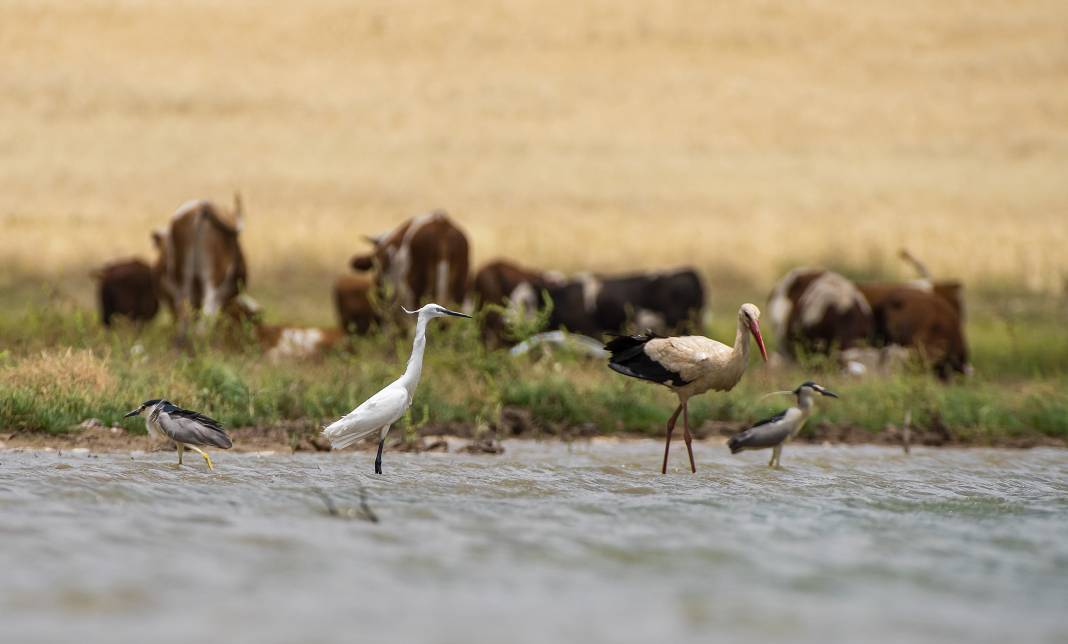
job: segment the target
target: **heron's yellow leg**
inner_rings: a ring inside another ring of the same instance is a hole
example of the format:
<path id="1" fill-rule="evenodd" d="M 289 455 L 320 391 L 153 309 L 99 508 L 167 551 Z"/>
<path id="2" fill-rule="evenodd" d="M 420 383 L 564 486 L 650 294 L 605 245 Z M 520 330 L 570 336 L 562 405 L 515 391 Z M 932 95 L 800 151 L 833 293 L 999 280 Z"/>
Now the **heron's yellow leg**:
<path id="1" fill-rule="evenodd" d="M 178 464 L 180 467 L 183 463 L 183 458 L 184 446 L 181 442 L 177 442 Z"/>
<path id="2" fill-rule="evenodd" d="M 212 461 L 207 453 L 193 445 L 187 445 L 188 448 L 197 452 L 204 458 L 208 466 L 209 470 L 214 470 Z"/>

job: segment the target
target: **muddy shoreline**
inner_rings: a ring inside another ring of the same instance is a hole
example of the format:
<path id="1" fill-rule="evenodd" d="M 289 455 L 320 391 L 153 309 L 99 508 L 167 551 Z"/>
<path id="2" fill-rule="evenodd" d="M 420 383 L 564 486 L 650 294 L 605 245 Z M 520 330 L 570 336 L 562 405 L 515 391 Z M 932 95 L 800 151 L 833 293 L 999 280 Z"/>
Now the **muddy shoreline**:
<path id="1" fill-rule="evenodd" d="M 513 438 L 572 441 L 610 441 L 661 438 L 660 433 L 601 433 L 593 426 L 547 425 L 536 422 L 527 411 L 515 408 L 507 408 L 501 413 L 501 423 L 478 427 L 461 423 L 429 424 L 408 432 L 401 428 L 391 433 L 386 448 L 395 451 L 495 454 L 504 452 L 501 440 Z M 808 443 L 857 445 L 861 444 L 938 447 L 992 447 L 1005 448 L 1068 447 L 1068 442 L 1035 432 L 1027 435 L 977 437 L 958 433 L 945 426 L 901 428 L 892 426 L 876 432 L 853 426 L 844 426 L 817 422 L 810 426 L 795 440 Z M 93 452 L 167 451 L 174 449 L 173 445 L 151 439 L 145 433 L 137 434 L 90 419 L 70 431 L 60 434 L 30 431 L 0 431 L 0 449 L 31 449 L 86 450 Z M 319 433 L 318 425 L 311 422 L 289 422 L 268 427 L 243 427 L 230 430 L 234 443 L 233 451 L 266 453 L 331 452 L 329 444 Z M 744 423 L 707 422 L 693 429 L 695 439 L 711 443 L 723 443 L 731 435 L 746 428 Z M 372 450 L 377 446 L 372 439 L 354 446 L 358 449 Z"/>

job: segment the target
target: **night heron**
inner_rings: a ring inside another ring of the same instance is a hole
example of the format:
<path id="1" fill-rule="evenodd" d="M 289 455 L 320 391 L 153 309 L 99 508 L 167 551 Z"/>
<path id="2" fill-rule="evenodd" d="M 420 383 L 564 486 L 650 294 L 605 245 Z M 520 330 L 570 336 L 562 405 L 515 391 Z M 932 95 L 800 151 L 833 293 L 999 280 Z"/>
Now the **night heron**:
<path id="1" fill-rule="evenodd" d="M 791 393 L 797 396 L 797 405 L 759 422 L 750 428 L 731 437 L 727 444 L 733 454 L 746 450 L 773 448 L 772 456 L 769 462 L 769 467 L 780 467 L 780 457 L 783 444 L 794 437 L 802 429 L 812 410 L 815 394 L 837 398 L 836 394 L 811 381 L 806 381 Z"/>
<path id="2" fill-rule="evenodd" d="M 448 316 L 467 318 L 471 316 L 447 309 L 437 304 L 430 303 L 415 311 L 401 310 L 410 315 L 417 313 L 418 317 L 413 346 L 413 350 L 404 373 L 401 377 L 374 395 L 348 414 L 324 428 L 323 433 L 330 441 L 333 449 L 341 449 L 378 431 L 379 443 L 374 468 L 376 474 L 382 474 L 381 462 L 385 439 L 392 424 L 401 419 L 411 404 L 420 379 L 426 342 L 425 338 L 428 321 L 434 318 Z"/>
<path id="3" fill-rule="evenodd" d="M 669 447 L 678 416 L 682 412 L 684 424 L 684 437 L 692 472 L 696 472 L 688 419 L 688 400 L 709 390 L 729 391 L 739 382 L 749 362 L 749 334 L 755 338 L 763 359 L 767 362 L 767 354 L 759 326 L 760 311 L 755 305 L 747 303 L 739 308 L 736 336 L 732 347 L 703 336 L 660 337 L 653 335 L 619 336 L 605 345 L 605 349 L 611 353 L 609 368 L 624 375 L 665 385 L 677 395 L 679 404 L 667 423 L 664 459 L 661 473 L 666 474 Z"/>
<path id="4" fill-rule="evenodd" d="M 180 408 L 166 400 L 156 399 L 143 402 L 138 408 L 128 413 L 124 417 L 138 416 L 147 410 L 148 414 L 145 418 L 146 427 L 150 436 L 161 439 L 170 439 L 176 443 L 178 454 L 178 465 L 182 465 L 184 448 L 188 448 L 200 454 L 205 460 L 209 469 L 213 471 L 213 464 L 209 455 L 197 446 L 209 446 L 227 449 L 232 448 L 232 440 L 217 421 L 200 413 Z"/>

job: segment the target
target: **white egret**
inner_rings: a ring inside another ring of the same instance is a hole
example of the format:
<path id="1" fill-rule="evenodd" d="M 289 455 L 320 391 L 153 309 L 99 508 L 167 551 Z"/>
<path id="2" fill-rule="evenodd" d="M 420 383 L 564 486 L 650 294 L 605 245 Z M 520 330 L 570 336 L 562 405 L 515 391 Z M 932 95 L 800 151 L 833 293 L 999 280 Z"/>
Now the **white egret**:
<path id="1" fill-rule="evenodd" d="M 405 313 L 418 315 L 412 352 L 403 375 L 360 405 L 350 413 L 324 428 L 323 433 L 330 441 L 333 449 L 342 449 L 375 432 L 379 432 L 379 442 L 374 472 L 381 475 L 381 462 L 384 443 L 390 427 L 402 417 L 410 406 L 420 379 L 426 342 L 426 328 L 429 321 L 434 318 L 448 316 L 467 318 L 471 316 L 447 309 L 432 302 L 415 311 L 403 309 Z"/>

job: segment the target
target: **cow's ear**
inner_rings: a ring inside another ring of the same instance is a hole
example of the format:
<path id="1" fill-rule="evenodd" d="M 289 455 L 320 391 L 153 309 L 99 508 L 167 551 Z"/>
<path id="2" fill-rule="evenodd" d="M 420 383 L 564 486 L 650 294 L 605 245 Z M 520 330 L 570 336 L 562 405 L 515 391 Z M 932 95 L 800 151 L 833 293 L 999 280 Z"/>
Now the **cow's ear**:
<path id="1" fill-rule="evenodd" d="M 362 237 L 368 242 L 377 248 L 380 244 L 383 236 L 381 235 L 363 235 Z"/>
<path id="2" fill-rule="evenodd" d="M 371 270 L 374 264 L 372 255 L 361 255 L 359 256 L 354 256 L 350 261 L 351 267 L 356 271 L 363 272 Z"/>
<path id="3" fill-rule="evenodd" d="M 165 233 L 162 229 L 156 229 L 152 231 L 151 236 L 153 242 L 156 248 L 161 251 L 163 250 Z"/>

